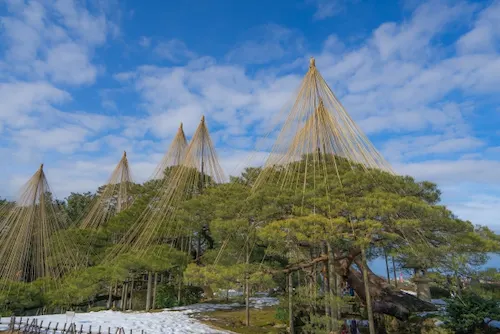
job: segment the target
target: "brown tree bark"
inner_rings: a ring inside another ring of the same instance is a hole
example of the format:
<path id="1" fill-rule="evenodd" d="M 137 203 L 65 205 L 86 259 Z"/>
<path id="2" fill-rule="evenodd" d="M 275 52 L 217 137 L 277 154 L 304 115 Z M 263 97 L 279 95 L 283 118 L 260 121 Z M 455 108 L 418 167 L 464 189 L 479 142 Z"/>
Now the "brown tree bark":
<path id="1" fill-rule="evenodd" d="M 421 300 L 416 297 L 391 288 L 391 286 L 383 279 L 373 273 L 369 267 L 367 267 L 367 272 L 370 294 L 372 298 L 372 302 L 373 312 L 385 314 L 393 316 L 400 320 L 407 320 L 410 314 L 415 312 L 434 311 L 438 309 L 433 304 Z M 345 278 L 353 288 L 358 296 L 364 301 L 366 297 L 362 273 L 350 267 Z M 357 266 L 361 266 L 360 260 L 356 260 Z"/>
<path id="2" fill-rule="evenodd" d="M 382 278 L 374 274 L 367 265 L 367 272 L 369 289 L 372 301 L 373 312 L 393 316 L 400 320 L 407 320 L 411 313 L 438 310 L 433 304 L 421 300 L 414 296 L 402 292 L 392 287 Z M 361 259 L 357 259 L 362 250 L 354 250 L 349 254 L 340 256 L 336 253 L 334 267 L 335 271 L 343 280 L 348 282 L 353 288 L 358 296 L 365 302 L 366 296 L 362 273 L 351 266 L 352 263 L 356 263 L 359 268 L 362 268 Z M 305 263 L 294 264 L 278 272 L 288 273 L 304 269 L 313 267 L 319 263 L 324 262 L 328 259 L 328 255 L 322 255 L 309 262 Z"/>

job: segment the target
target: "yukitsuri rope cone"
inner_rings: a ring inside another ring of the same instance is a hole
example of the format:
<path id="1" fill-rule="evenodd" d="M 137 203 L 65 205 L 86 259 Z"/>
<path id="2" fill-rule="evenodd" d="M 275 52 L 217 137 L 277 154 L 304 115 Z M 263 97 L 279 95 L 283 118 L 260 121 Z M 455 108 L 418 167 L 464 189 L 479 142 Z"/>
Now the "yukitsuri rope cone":
<path id="1" fill-rule="evenodd" d="M 314 196 L 314 191 L 325 191 L 321 197 L 326 196 L 326 203 L 343 202 L 347 206 L 340 170 L 345 170 L 349 166 L 353 171 L 366 172 L 377 170 L 392 173 L 391 167 L 385 160 L 351 118 L 316 68 L 315 60 L 311 57 L 309 69 L 302 82 L 298 94 L 264 167 L 253 186 L 253 192 L 267 184 L 275 184 L 283 190 L 293 190 L 297 193 L 302 193 L 302 202 L 307 191 L 313 191 L 309 196 Z M 371 301 L 366 270 L 362 268 L 367 299 L 370 333 L 374 333 L 373 316 L 371 309 Z M 330 192 L 331 176 L 338 180 L 335 196 Z M 362 264 L 366 267 L 366 258 L 364 246 L 362 246 Z M 331 247 L 329 239 L 335 236 L 325 236 L 325 247 Z M 349 218 L 354 240 L 357 240 L 353 223 Z M 331 216 L 330 205 L 326 204 L 327 209 L 326 217 Z M 326 327 L 336 330 L 336 321 Z M 311 211 L 316 215 L 316 204 Z M 333 303 L 327 307 L 335 307 Z"/>
<path id="2" fill-rule="evenodd" d="M 0 236 L 0 288 L 4 289 L 14 282 L 32 282 L 43 278 L 56 280 L 66 273 L 77 267 L 77 262 L 65 245 L 64 241 L 59 238 L 57 232 L 65 228 L 68 223 L 64 212 L 53 198 L 44 172 L 42 164 L 38 170 L 22 188 L 21 194 L 14 207 L 9 211 L 3 224 Z"/>
<path id="3" fill-rule="evenodd" d="M 164 162 L 157 169 L 164 170 L 163 179 L 155 197 L 148 205 L 146 209 L 114 250 L 105 259 L 111 261 L 120 255 L 128 251 L 132 251 L 140 254 L 161 241 L 164 243 L 165 239 L 175 239 L 179 233 L 179 228 L 175 222 L 175 209 L 180 202 L 200 192 L 205 188 L 224 181 L 225 177 L 221 167 L 204 118 L 203 116 L 188 147 L 186 148 L 184 158 L 180 160 L 172 159 L 179 164 L 172 166 L 167 166 L 167 170 L 163 169 Z M 183 133 L 181 127 L 167 155 L 171 157 L 179 157 L 177 144 L 182 143 Z M 155 173 L 159 179 L 161 174 Z"/>
<path id="4" fill-rule="evenodd" d="M 133 198 L 131 195 L 131 189 L 133 184 L 126 152 L 124 152 L 120 161 L 113 171 L 111 176 L 99 195 L 98 194 L 90 205 L 79 226 L 85 229 L 97 229 L 102 226 L 114 215 L 126 209 L 131 206 L 133 202 Z"/>
<path id="5" fill-rule="evenodd" d="M 170 167 L 177 166 L 181 165 L 185 157 L 186 152 L 188 145 L 186 137 L 183 128 L 183 124 L 181 123 L 175 136 L 169 148 L 150 178 L 150 180 L 164 180 L 166 170 Z"/>
<path id="6" fill-rule="evenodd" d="M 329 87 L 315 66 L 315 60 L 311 57 L 309 69 L 302 82 L 296 99 L 284 124 L 260 175 L 254 185 L 254 190 L 272 179 L 278 178 L 282 186 L 293 184 L 304 184 L 298 180 L 288 180 L 289 176 L 294 174 L 290 168 L 300 168 L 300 162 L 305 156 L 310 155 L 319 170 L 325 169 L 319 156 L 331 156 L 341 158 L 361 166 L 365 169 L 379 169 L 391 172 L 390 166 L 354 122 Z"/>

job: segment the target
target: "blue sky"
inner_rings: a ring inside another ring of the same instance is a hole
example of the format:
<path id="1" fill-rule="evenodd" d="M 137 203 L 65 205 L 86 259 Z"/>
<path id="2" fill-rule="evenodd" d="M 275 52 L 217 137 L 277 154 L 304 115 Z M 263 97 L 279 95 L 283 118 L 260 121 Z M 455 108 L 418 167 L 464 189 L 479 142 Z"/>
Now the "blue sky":
<path id="1" fill-rule="evenodd" d="M 318 68 L 346 108 L 398 173 L 436 182 L 443 191 L 443 200 L 459 217 L 500 230 L 500 107 L 500 1 L 372 1 L 338 0 L 258 1 L 145 1 L 7 0 L 0 3 L 0 154 L 0 196 L 14 198 L 20 186 L 44 161 L 52 190 L 61 198 L 73 191 L 93 190 L 105 182 L 124 150 L 128 152 L 134 176 L 139 181 L 146 179 L 160 160 L 180 121 L 184 122 L 188 136 L 192 134 L 202 114 L 206 116 L 226 174 L 236 174 L 248 164 L 258 164 L 266 155 L 265 143 L 259 140 L 281 109 L 292 97 L 307 69 L 309 56 L 314 56 Z"/>

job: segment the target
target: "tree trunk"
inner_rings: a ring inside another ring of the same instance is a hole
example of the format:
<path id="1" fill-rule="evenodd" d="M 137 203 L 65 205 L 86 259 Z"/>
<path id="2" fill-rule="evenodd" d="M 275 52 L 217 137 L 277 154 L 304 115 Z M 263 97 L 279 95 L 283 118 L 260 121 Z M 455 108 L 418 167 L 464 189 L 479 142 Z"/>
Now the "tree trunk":
<path id="1" fill-rule="evenodd" d="M 462 284 L 460 280 L 460 278 L 458 274 L 458 272 L 455 272 L 454 274 L 456 282 L 457 288 L 457 292 L 460 297 L 462 294 Z"/>
<path id="2" fill-rule="evenodd" d="M 395 287 L 397 288 L 398 284 L 397 277 L 396 267 L 395 265 L 394 256 L 392 256 L 392 260 L 393 272 Z"/>
<path id="3" fill-rule="evenodd" d="M 182 276 L 179 277 L 178 287 L 177 300 L 179 305 L 181 304 L 182 292 Z M 180 275 L 182 275 L 181 273 Z"/>
<path id="4" fill-rule="evenodd" d="M 366 305 L 367 309 L 369 326 L 369 330 L 370 334 L 376 334 L 375 329 L 373 313 L 371 297 L 370 288 L 369 290 L 368 272 L 366 255 L 365 250 L 363 247 L 361 251 L 362 253 L 362 265 L 361 269 L 363 273 L 363 277 L 365 294 Z"/>
<path id="5" fill-rule="evenodd" d="M 245 322 L 247 327 L 250 326 L 250 300 L 249 302 L 250 295 L 248 271 L 248 267 L 246 268 L 245 269 L 245 317 Z M 246 263 L 248 266 L 250 257 L 249 250 L 249 241 L 248 239 L 245 246 L 246 259 Z"/>
<path id="6" fill-rule="evenodd" d="M 196 258 L 196 263 L 199 264 L 200 264 L 201 250 L 201 234 L 202 233 L 198 232 L 197 241 Z"/>
<path id="7" fill-rule="evenodd" d="M 289 316 L 289 332 L 290 334 L 294 334 L 295 332 L 294 327 L 294 323 L 293 302 L 293 272 L 288 273 L 288 296 Z"/>
<path id="8" fill-rule="evenodd" d="M 156 272 L 154 275 L 154 283 L 153 294 L 152 309 L 155 309 L 156 307 L 156 303 L 157 287 L 158 275 Z"/>
<path id="9" fill-rule="evenodd" d="M 151 307 L 152 283 L 152 273 L 150 272 L 148 272 L 147 292 L 146 301 L 146 311 L 149 311 Z"/>
<path id="10" fill-rule="evenodd" d="M 318 290 L 318 281 L 317 264 L 313 265 L 313 284 L 314 286 L 313 295 L 314 305 L 316 309 L 316 305 Z"/>
<path id="11" fill-rule="evenodd" d="M 115 281 L 114 292 L 115 297 L 117 294 L 118 287 L 118 283 L 119 282 Z M 116 308 L 116 302 L 114 299 L 113 304 L 113 308 Z"/>
<path id="12" fill-rule="evenodd" d="M 411 313 L 431 311 L 437 311 L 436 305 L 421 300 L 414 296 L 394 289 L 383 279 L 376 275 L 367 267 L 369 289 L 372 299 L 372 307 L 374 313 L 380 313 L 392 316 L 402 321 L 406 321 L 409 317 Z M 357 295 L 363 300 L 366 300 L 366 292 L 362 273 L 352 268 L 348 268 L 345 278 L 351 287 L 355 290 Z M 361 269 L 360 260 L 356 262 Z"/>
<path id="13" fill-rule="evenodd" d="M 384 254 L 386 267 L 386 271 L 388 284 L 391 284 L 390 273 L 388 260 L 388 256 L 386 251 L 384 248 Z"/>
<path id="14" fill-rule="evenodd" d="M 367 266 L 369 288 L 371 295 L 373 310 L 376 313 L 381 313 L 392 316 L 402 321 L 406 321 L 411 313 L 433 311 L 437 310 L 436 306 L 431 303 L 423 301 L 412 295 L 407 294 L 393 288 L 383 279 L 375 275 Z M 352 262 L 356 263 L 359 268 L 363 267 L 361 261 L 357 258 L 361 251 L 352 251 L 351 254 L 336 255 L 335 260 L 335 272 L 354 289 L 356 293 L 362 300 L 366 300 L 366 294 L 363 277 L 362 273 L 352 268 Z M 310 268 L 314 270 L 319 263 L 326 260 L 326 256 L 321 256 L 312 260 L 308 263 L 294 264 L 283 270 L 277 271 L 272 271 L 269 273 L 283 273 L 287 274 L 294 271 Z"/>
<path id="15" fill-rule="evenodd" d="M 110 309 L 112 305 L 113 295 L 112 291 L 113 291 L 111 284 L 109 287 L 109 291 L 108 300 L 106 305 L 107 309 Z"/>
<path id="16" fill-rule="evenodd" d="M 126 310 L 128 309 L 128 296 L 129 282 L 126 282 L 124 286 L 124 302 L 123 309 Z"/>
<path id="17" fill-rule="evenodd" d="M 331 298 L 330 282 L 329 269 L 329 262 L 327 259 L 323 264 L 323 288 L 324 296 L 325 312 L 325 316 L 327 320 L 326 323 L 326 328 L 328 333 L 332 330 L 332 315 L 330 306 Z M 324 253 L 328 254 L 327 246 L 325 244 L 323 248 Z"/>
<path id="18" fill-rule="evenodd" d="M 335 332 L 339 330 L 340 309 L 337 301 L 338 293 L 338 286 L 337 274 L 335 273 L 334 262 L 334 254 L 333 249 L 330 242 L 327 242 L 328 267 L 328 271 L 330 283 L 329 282 L 330 288 L 331 315 L 332 323 L 332 330 Z"/>
<path id="19" fill-rule="evenodd" d="M 134 282 L 134 276 L 132 276 L 131 283 L 130 292 L 129 305 L 129 309 L 132 310 L 133 308 L 133 298 Z"/>
<path id="20" fill-rule="evenodd" d="M 125 282 L 123 282 L 122 285 L 121 294 L 120 307 L 122 311 L 124 310 L 124 306 L 125 292 Z"/>
<path id="21" fill-rule="evenodd" d="M 377 314 L 375 317 L 375 324 L 376 334 L 387 334 L 387 328 L 386 330 L 384 315 L 382 314 Z"/>

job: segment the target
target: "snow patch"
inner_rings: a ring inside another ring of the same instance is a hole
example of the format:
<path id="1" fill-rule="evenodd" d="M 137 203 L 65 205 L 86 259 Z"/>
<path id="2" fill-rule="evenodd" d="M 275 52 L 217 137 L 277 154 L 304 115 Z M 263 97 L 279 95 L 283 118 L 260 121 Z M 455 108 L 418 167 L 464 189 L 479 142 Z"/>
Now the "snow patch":
<path id="1" fill-rule="evenodd" d="M 213 329 L 190 317 L 188 311 L 178 312 L 167 310 L 155 313 L 139 312 L 127 312 L 107 311 L 83 313 L 76 313 L 73 320 L 78 330 L 82 324 L 84 330 L 88 330 L 91 325 L 96 333 L 100 325 L 105 333 L 110 326 L 112 334 L 118 328 L 123 327 L 126 333 L 132 332 L 135 333 L 143 331 L 147 334 L 158 333 L 173 333 L 177 334 L 198 333 L 229 333 L 227 332 Z M 66 322 L 66 314 L 55 314 L 33 317 L 29 319 L 40 319 L 47 325 L 50 321 L 54 326 L 58 321 L 60 326 Z M 3 320 L 3 322 L 10 319 Z"/>
<path id="2" fill-rule="evenodd" d="M 194 314 L 218 310 L 229 310 L 245 306 L 239 303 L 225 304 L 200 304 L 192 305 L 167 309 L 160 312 L 153 313 L 145 312 L 128 312 L 106 311 L 83 313 L 76 313 L 73 320 L 79 330 L 82 324 L 85 332 L 91 326 L 96 333 L 100 325 L 104 333 L 110 326 L 111 332 L 115 333 L 117 328 L 123 327 L 128 334 L 131 330 L 135 333 L 143 331 L 147 334 L 160 333 L 182 334 L 207 333 L 215 334 L 222 333 L 231 333 L 227 331 L 216 330 L 206 325 L 191 317 Z M 277 305 L 279 302 L 277 298 L 267 297 L 250 298 L 250 306 L 254 308 L 260 308 Z M 43 320 L 45 326 L 51 321 L 53 327 L 57 322 L 61 326 L 67 321 L 66 314 L 43 315 L 29 318 Z M 0 330 L 8 330 L 9 318 L 0 318 Z"/>

